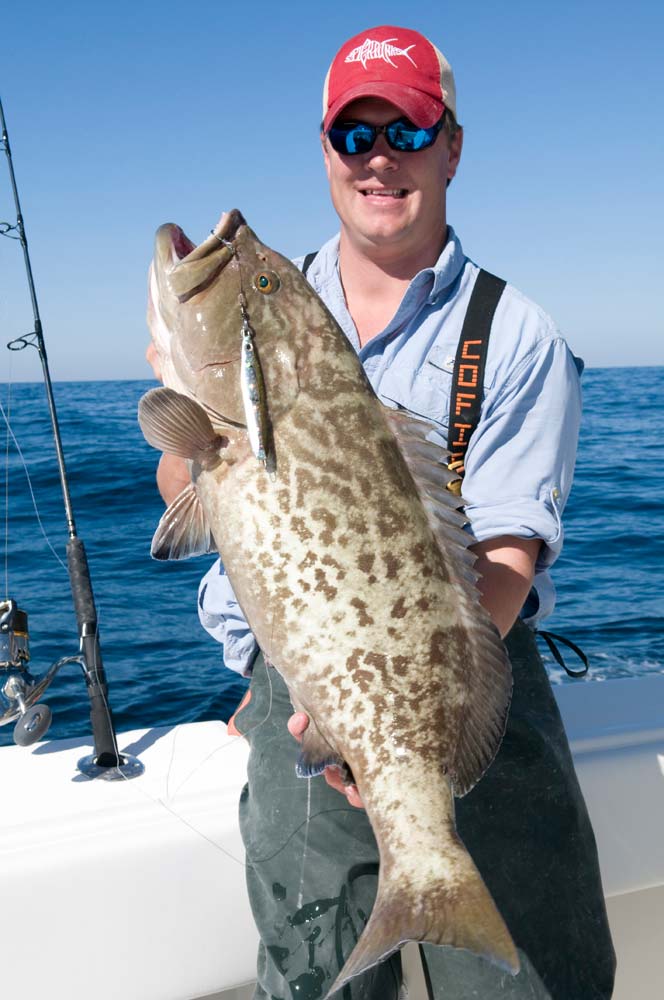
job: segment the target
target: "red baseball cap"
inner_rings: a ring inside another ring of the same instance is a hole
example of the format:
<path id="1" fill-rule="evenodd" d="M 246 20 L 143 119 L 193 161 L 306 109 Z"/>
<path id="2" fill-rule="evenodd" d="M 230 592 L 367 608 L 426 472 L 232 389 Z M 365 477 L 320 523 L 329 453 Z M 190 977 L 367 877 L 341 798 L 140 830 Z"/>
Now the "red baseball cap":
<path id="1" fill-rule="evenodd" d="M 456 116 L 456 99 L 454 78 L 451 67 L 440 51 L 424 35 L 410 29 L 382 25 L 359 33 L 342 45 L 329 68 L 325 81 L 323 99 L 323 130 L 327 131 L 340 112 L 351 102 L 362 97 L 379 97 L 396 105 L 413 123 L 422 128 L 427 128 L 438 122 L 446 107 Z"/>

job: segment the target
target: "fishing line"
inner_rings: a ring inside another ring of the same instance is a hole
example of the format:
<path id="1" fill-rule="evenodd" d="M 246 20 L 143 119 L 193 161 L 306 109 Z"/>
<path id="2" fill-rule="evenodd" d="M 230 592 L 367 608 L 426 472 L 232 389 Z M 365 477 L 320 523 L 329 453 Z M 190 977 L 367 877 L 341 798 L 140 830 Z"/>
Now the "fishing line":
<path id="1" fill-rule="evenodd" d="M 67 572 L 67 567 L 52 545 L 44 527 L 39 512 L 35 495 L 27 465 L 18 441 L 11 426 L 3 405 L 0 399 L 0 413 L 6 424 L 8 433 L 10 435 L 21 461 L 26 477 L 36 517 L 43 536 L 49 548 L 60 565 Z"/>
<path id="2" fill-rule="evenodd" d="M 9 600 L 9 578 L 8 563 L 9 541 L 9 447 L 10 443 L 9 426 L 9 419 L 11 412 L 11 390 L 12 382 L 11 361 L 10 366 L 8 385 L 7 388 L 7 428 L 5 454 L 5 551 L 4 555 L 5 573 L 5 598 Z"/>
<path id="3" fill-rule="evenodd" d="M 300 876 L 300 881 L 298 895 L 298 908 L 302 908 L 303 902 L 304 873 L 307 854 L 308 842 L 310 826 L 311 810 L 311 777 L 307 776 L 307 805 L 306 824 Z"/>

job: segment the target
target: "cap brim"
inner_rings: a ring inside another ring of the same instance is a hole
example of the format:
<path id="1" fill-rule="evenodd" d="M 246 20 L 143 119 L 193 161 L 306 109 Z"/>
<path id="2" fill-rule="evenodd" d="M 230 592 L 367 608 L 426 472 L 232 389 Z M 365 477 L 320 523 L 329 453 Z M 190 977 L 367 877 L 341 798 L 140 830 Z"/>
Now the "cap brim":
<path id="1" fill-rule="evenodd" d="M 388 101 L 393 104 L 419 128 L 428 128 L 439 121 L 445 109 L 444 102 L 413 88 L 384 81 L 367 81 L 345 92 L 328 110 L 323 122 L 323 130 L 327 131 L 340 113 L 352 102 L 363 97 L 377 97 Z"/>

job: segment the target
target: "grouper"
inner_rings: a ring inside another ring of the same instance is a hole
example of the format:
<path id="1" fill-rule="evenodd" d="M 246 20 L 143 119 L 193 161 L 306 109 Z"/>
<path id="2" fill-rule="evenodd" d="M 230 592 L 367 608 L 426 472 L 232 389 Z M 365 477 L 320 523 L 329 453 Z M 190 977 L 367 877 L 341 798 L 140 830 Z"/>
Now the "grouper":
<path id="1" fill-rule="evenodd" d="M 440 448 L 426 439 L 432 426 L 406 412 L 387 408 L 378 400 L 348 339 L 296 266 L 259 241 L 237 210 L 225 214 L 207 239 L 196 247 L 175 224 L 159 228 L 151 271 L 148 317 L 165 384 L 141 398 L 138 417 L 146 439 L 158 449 L 190 460 L 191 482 L 164 513 L 152 542 L 152 555 L 161 560 L 218 551 L 239 603 L 267 660 L 286 680 L 294 707 L 310 716 L 297 767 L 308 776 L 336 763 L 358 787 L 380 850 L 379 884 L 373 912 L 329 994 L 410 940 L 465 948 L 516 974 L 520 965 L 512 938 L 454 825 L 454 797 L 466 794 L 487 770 L 502 740 L 511 694 L 511 671 L 501 639 L 482 606 L 458 497 L 446 488 L 452 478 Z"/>

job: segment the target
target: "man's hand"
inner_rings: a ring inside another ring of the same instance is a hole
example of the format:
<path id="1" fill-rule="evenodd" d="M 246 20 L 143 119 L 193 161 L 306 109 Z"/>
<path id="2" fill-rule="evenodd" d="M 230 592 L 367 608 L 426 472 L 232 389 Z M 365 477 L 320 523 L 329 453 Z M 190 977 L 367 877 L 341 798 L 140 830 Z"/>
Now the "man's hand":
<path id="1" fill-rule="evenodd" d="M 153 341 L 150 342 L 146 350 L 146 359 L 148 363 L 152 368 L 155 378 L 160 381 L 163 381 L 159 357 Z"/>
<path id="2" fill-rule="evenodd" d="M 179 457 L 164 453 L 161 457 L 158 466 L 156 478 L 158 489 L 167 507 L 178 497 L 180 493 L 191 481 L 189 469 L 185 460 Z"/>
<path id="3" fill-rule="evenodd" d="M 158 467 L 156 476 L 158 489 L 166 505 L 170 505 L 190 482 L 189 470 L 185 460 L 179 457 L 167 454 L 162 454 Z M 146 359 L 152 368 L 155 378 L 162 382 L 162 376 L 159 357 L 153 341 L 150 342 L 146 350 Z"/>
<path id="4" fill-rule="evenodd" d="M 336 790 L 345 795 L 350 805 L 359 808 L 364 808 L 356 784 L 345 785 L 339 771 L 336 767 L 327 767 L 324 771 L 324 776 L 327 783 Z M 295 712 L 288 721 L 288 730 L 299 743 L 309 723 L 309 717 L 303 712 Z"/>

